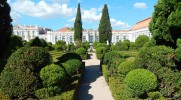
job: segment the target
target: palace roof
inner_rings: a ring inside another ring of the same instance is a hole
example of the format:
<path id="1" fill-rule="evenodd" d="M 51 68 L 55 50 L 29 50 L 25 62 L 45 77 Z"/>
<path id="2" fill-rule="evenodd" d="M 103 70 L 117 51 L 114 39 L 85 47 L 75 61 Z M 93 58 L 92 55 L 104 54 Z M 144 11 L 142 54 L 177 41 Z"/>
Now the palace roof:
<path id="1" fill-rule="evenodd" d="M 136 23 L 131 29 L 132 30 L 136 30 L 148 27 L 151 20 L 151 17 L 150 17 L 148 18 L 147 18 Z"/>

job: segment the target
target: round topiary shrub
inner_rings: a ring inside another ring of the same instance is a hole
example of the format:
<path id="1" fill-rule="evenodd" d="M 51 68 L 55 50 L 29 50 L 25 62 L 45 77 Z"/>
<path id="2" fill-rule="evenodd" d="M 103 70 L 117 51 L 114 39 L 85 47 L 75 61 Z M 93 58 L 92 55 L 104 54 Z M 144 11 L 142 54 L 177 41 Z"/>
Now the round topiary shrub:
<path id="1" fill-rule="evenodd" d="M 137 68 L 134 66 L 134 61 L 128 60 L 129 61 L 125 61 L 120 64 L 118 68 L 118 71 L 117 71 L 119 75 L 125 77 L 127 74 L 128 73 L 133 70 Z"/>
<path id="2" fill-rule="evenodd" d="M 86 54 L 86 49 L 82 47 L 81 47 L 77 49 L 76 52 L 77 54 L 81 55 L 82 54 Z"/>
<path id="3" fill-rule="evenodd" d="M 24 99 L 28 97 L 29 96 L 33 95 L 34 90 L 35 90 L 40 86 L 40 82 L 38 77 L 37 76 L 30 68 L 34 67 L 29 63 L 25 61 L 19 61 L 20 64 L 21 62 L 20 66 L 14 66 L 12 67 L 8 66 L 7 68 L 7 65 L 3 71 L 2 71 L 1 75 L 1 79 L 0 81 L 1 87 L 0 87 L 4 94 L 8 96 L 10 100 L 11 99 Z"/>
<path id="4" fill-rule="evenodd" d="M 64 69 L 57 65 L 53 64 L 49 65 L 45 66 L 47 67 L 42 68 L 42 70 L 40 72 L 40 77 L 43 81 L 44 86 L 46 87 L 53 86 L 57 86 L 62 85 L 64 80 L 65 80 L 66 76 Z"/>
<path id="5" fill-rule="evenodd" d="M 145 95 L 143 94 L 147 95 L 144 93 L 148 93 L 151 90 L 155 89 L 157 86 L 157 77 L 151 72 L 147 70 L 143 69 L 138 69 L 131 71 L 127 74 L 125 79 L 124 80 L 125 83 L 127 87 L 125 88 L 127 89 L 125 89 L 128 94 L 130 94 L 130 97 L 139 97 Z"/>
<path id="6" fill-rule="evenodd" d="M 6 65 L 2 73 L 1 74 L 1 78 L 0 85 L 1 83 L 1 88 L 5 94 L 6 95 L 12 99 L 23 99 L 33 95 L 34 91 L 35 90 L 42 87 L 41 82 L 39 75 L 39 71 L 46 65 L 51 63 L 51 57 L 49 53 L 43 48 L 39 47 L 24 47 L 19 49 L 10 56 Z"/>
<path id="7" fill-rule="evenodd" d="M 52 58 L 49 53 L 48 51 L 41 47 L 24 47 L 19 49 L 9 57 L 8 62 L 6 66 L 14 66 L 19 65 L 19 62 L 18 61 L 23 59 L 24 60 L 25 60 L 30 63 L 31 63 L 31 64 L 33 67 L 33 71 L 39 72 L 41 69 L 47 65 L 48 65 L 52 62 Z"/>
<path id="8" fill-rule="evenodd" d="M 82 63 L 82 62 L 76 59 L 71 59 L 67 61 L 63 64 L 63 65 L 68 75 L 71 76 L 75 75 L 76 73 L 82 70 L 83 70 Z"/>

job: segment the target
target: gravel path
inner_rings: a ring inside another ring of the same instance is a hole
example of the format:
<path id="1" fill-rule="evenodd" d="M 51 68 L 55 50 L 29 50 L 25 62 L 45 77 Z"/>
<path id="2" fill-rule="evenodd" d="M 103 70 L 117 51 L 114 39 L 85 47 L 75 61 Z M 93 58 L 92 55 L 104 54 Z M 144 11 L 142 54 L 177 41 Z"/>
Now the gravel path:
<path id="1" fill-rule="evenodd" d="M 104 77 L 102 75 L 100 69 L 100 62 L 101 61 L 97 60 L 95 53 L 90 53 L 89 56 L 90 54 L 90 59 L 86 60 L 84 60 L 86 65 L 85 72 L 85 76 L 84 76 L 82 84 L 80 86 L 77 98 L 77 100 L 114 100 L 112 96 L 108 86 L 106 82 Z"/>

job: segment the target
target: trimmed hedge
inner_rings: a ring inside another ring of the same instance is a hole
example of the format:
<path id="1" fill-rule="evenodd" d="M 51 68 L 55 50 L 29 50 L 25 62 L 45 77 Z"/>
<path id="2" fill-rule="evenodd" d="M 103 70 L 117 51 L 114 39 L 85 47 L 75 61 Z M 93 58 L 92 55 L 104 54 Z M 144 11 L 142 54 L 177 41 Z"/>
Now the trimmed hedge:
<path id="1" fill-rule="evenodd" d="M 108 67 L 107 65 L 102 65 L 102 73 L 107 83 L 109 82 L 109 78 Z"/>
<path id="2" fill-rule="evenodd" d="M 53 86 L 55 87 L 50 87 L 39 89 L 35 91 L 35 96 L 36 96 L 40 99 L 46 99 L 54 96 L 61 93 L 61 89 L 57 86 Z"/>
<path id="3" fill-rule="evenodd" d="M 109 86 L 112 93 L 112 97 L 113 96 L 115 100 L 133 100 L 130 98 L 128 98 L 127 94 L 124 93 L 125 85 L 122 81 L 124 80 L 122 79 L 121 79 L 118 77 L 109 77 Z"/>
<path id="4" fill-rule="evenodd" d="M 136 69 L 134 70 L 129 72 L 126 76 L 124 80 L 124 81 L 126 85 L 126 93 L 127 93 L 131 94 L 128 96 L 133 97 L 139 97 L 143 95 L 148 95 L 144 93 L 148 93 L 151 90 L 155 89 L 157 86 L 157 79 L 156 75 L 149 71 L 144 69 Z"/>

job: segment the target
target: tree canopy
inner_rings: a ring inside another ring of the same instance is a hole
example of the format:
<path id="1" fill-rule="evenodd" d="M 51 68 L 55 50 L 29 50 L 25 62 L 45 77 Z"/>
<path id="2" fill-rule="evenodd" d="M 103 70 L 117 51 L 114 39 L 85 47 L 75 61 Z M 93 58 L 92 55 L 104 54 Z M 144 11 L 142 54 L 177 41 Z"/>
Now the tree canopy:
<path id="1" fill-rule="evenodd" d="M 8 3 L 7 4 L 7 0 L 0 0 L 0 65 L 2 64 L 4 57 L 5 52 L 6 54 L 6 49 L 9 43 L 11 34 L 12 32 L 12 23 L 11 25 L 12 20 L 10 15 L 10 11 L 11 9 Z"/>
<path id="2" fill-rule="evenodd" d="M 149 28 L 153 36 L 153 39 L 155 39 L 157 45 L 163 45 L 170 46 L 174 48 L 176 48 L 176 40 L 181 37 L 181 5 L 181 1 L 179 0 L 158 0 L 158 2 L 155 6 L 155 9 L 153 13 L 151 22 L 150 23 Z"/>
<path id="3" fill-rule="evenodd" d="M 112 27 L 111 26 L 109 14 L 107 4 L 105 4 L 103 9 L 102 12 L 102 16 L 100 21 L 98 30 L 99 32 L 99 42 L 102 43 L 106 43 L 108 40 L 109 44 L 111 44 L 112 34 Z"/>
<path id="4" fill-rule="evenodd" d="M 74 29 L 74 41 L 78 41 L 81 42 L 82 40 L 82 29 L 83 31 L 82 26 L 81 15 L 80 2 L 78 5 L 76 19 L 75 18 Z"/>

